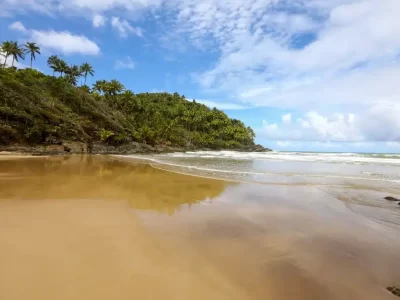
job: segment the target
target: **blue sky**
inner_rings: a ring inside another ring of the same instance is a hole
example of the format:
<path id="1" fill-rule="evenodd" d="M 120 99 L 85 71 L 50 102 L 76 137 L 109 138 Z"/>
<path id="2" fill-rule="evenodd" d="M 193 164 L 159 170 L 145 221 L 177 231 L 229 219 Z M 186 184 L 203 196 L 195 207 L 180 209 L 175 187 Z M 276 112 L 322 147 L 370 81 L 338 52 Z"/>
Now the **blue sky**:
<path id="1" fill-rule="evenodd" d="M 400 17 L 400 1 L 394 0 L 131 0 L 1 0 L 0 25 L 0 40 L 36 41 L 42 49 L 42 54 L 33 65 L 41 71 L 50 72 L 46 64 L 47 56 L 57 54 L 72 64 L 88 62 L 94 66 L 96 74 L 88 83 L 98 79 L 117 79 L 134 92 L 153 92 L 160 91 L 177 92 L 187 97 L 224 110 L 229 116 L 240 119 L 255 129 L 259 143 L 277 150 L 383 152 L 400 152 L 400 146 Z"/>

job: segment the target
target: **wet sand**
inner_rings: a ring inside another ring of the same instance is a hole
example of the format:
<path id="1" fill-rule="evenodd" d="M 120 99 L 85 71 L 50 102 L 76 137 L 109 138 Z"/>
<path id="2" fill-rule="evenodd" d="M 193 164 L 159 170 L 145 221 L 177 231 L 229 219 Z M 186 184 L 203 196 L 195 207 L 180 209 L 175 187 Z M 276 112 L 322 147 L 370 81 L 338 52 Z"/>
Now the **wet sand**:
<path id="1" fill-rule="evenodd" d="M 271 186 L 235 183 L 181 175 L 156 169 L 143 164 L 121 161 L 106 157 L 65 157 L 0 159 L 0 299 L 9 300 L 86 299 L 297 299 L 396 299 L 385 287 L 400 285 L 400 235 L 399 231 L 350 210 L 347 204 L 319 190 L 304 186 Z"/>

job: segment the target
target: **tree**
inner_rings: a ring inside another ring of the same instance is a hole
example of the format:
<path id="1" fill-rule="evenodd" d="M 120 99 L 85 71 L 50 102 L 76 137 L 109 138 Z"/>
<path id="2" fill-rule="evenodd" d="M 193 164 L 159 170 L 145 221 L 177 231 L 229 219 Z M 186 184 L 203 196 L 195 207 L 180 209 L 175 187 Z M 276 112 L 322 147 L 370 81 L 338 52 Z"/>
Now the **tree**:
<path id="1" fill-rule="evenodd" d="M 27 55 L 29 52 L 30 56 L 30 62 L 31 60 L 30 66 L 32 70 L 32 61 L 36 59 L 35 54 L 41 54 L 40 52 L 40 48 L 36 43 L 32 42 L 28 42 L 24 45 Z"/>
<path id="2" fill-rule="evenodd" d="M 92 75 L 94 75 L 94 71 L 91 65 L 87 63 L 85 63 L 81 65 L 80 69 L 84 77 L 84 85 L 86 85 L 87 74 L 88 75 L 94 76 Z"/>
<path id="3" fill-rule="evenodd" d="M 126 88 L 117 80 L 114 79 L 109 82 L 108 81 L 107 88 L 107 92 L 111 95 L 115 95 L 120 92 L 124 90 Z"/>
<path id="4" fill-rule="evenodd" d="M 48 66 L 53 70 L 53 77 L 54 75 L 54 74 L 57 70 L 57 66 L 58 64 L 60 59 L 55 55 L 53 55 L 49 57 L 47 61 Z"/>
<path id="5" fill-rule="evenodd" d="M 97 80 L 93 86 L 92 90 L 95 91 L 99 92 L 100 94 L 104 94 L 106 90 L 106 88 L 107 82 L 104 80 Z"/>
<path id="6" fill-rule="evenodd" d="M 12 48 L 12 42 L 10 41 L 4 41 L 1 45 L 0 51 L 3 52 L 3 55 L 5 59 L 3 65 L 3 67 L 5 67 L 7 62 L 7 60 L 10 54 L 11 54 Z"/>
<path id="7" fill-rule="evenodd" d="M 60 73 L 60 75 L 62 78 L 63 74 L 66 74 L 69 68 L 67 62 L 61 59 L 57 60 L 56 64 L 56 68 L 55 70 Z"/>
<path id="8" fill-rule="evenodd" d="M 73 65 L 69 67 L 65 71 L 67 83 L 68 82 L 76 87 L 79 77 L 83 75 L 82 74 L 80 67 L 77 66 L 77 65 Z"/>
<path id="9" fill-rule="evenodd" d="M 9 54 L 10 55 L 12 56 L 12 68 L 14 65 L 15 60 L 17 63 L 19 58 L 24 59 L 25 57 L 25 53 L 22 47 L 16 42 L 11 42 L 11 48 Z"/>

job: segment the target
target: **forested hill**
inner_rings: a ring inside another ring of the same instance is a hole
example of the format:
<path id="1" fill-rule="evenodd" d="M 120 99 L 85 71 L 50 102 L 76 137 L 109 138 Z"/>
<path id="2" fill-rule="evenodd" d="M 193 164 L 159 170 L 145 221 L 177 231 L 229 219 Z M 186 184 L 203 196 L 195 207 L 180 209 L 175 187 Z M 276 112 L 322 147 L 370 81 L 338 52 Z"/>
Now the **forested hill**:
<path id="1" fill-rule="evenodd" d="M 245 126 L 240 120 L 231 119 L 223 112 L 186 99 L 178 94 L 158 93 L 147 93 L 137 94 L 124 88 L 122 84 L 115 80 L 108 82 L 100 79 L 91 89 L 85 85 L 78 87 L 76 80 L 62 76 L 49 76 L 33 69 L 6 68 L 0 69 L 0 145 L 44 145 L 61 144 L 66 141 L 73 141 L 118 146 L 136 142 L 149 145 L 161 145 L 196 149 L 197 148 L 245 150 L 264 149 L 255 147 L 254 142 L 255 135 L 252 129 Z"/>

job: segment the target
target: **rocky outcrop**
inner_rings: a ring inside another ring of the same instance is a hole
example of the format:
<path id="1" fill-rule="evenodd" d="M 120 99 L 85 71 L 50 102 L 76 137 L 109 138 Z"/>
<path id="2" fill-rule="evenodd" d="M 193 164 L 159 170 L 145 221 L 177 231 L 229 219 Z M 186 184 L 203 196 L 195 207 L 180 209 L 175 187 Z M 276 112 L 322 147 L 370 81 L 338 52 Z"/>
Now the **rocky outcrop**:
<path id="1" fill-rule="evenodd" d="M 81 142 L 67 142 L 63 143 L 47 145 L 37 145 L 33 146 L 27 145 L 20 145 L 0 146 L 0 151 L 23 153 L 34 155 L 54 155 L 73 154 L 77 154 L 88 153 L 88 148 L 87 143 Z"/>
<path id="2" fill-rule="evenodd" d="M 400 199 L 390 196 L 388 196 L 384 198 L 385 200 L 392 201 L 400 201 Z"/>
<path id="3" fill-rule="evenodd" d="M 392 287 L 387 287 L 387 290 L 392 293 L 392 294 L 397 296 L 400 297 L 400 288 L 394 287 L 396 286 L 390 286 Z"/>
<path id="4" fill-rule="evenodd" d="M 68 141 L 64 142 L 60 142 L 56 144 L 46 145 L 38 145 L 34 146 L 26 145 L 16 145 L 0 146 L 0 151 L 23 153 L 34 155 L 58 155 L 81 154 L 141 154 L 164 153 L 194 151 L 211 151 L 216 149 L 188 147 L 175 147 L 164 145 L 155 145 L 155 146 L 134 142 L 127 143 L 119 146 L 114 146 L 99 142 L 73 142 Z M 260 145 L 253 145 L 251 146 L 245 147 L 238 149 L 230 149 L 243 152 L 267 152 L 271 150 Z"/>
<path id="5" fill-rule="evenodd" d="M 249 150 L 247 151 L 250 152 L 268 152 L 272 151 L 271 149 L 263 147 L 262 145 L 258 144 L 257 145 L 251 146 Z"/>

